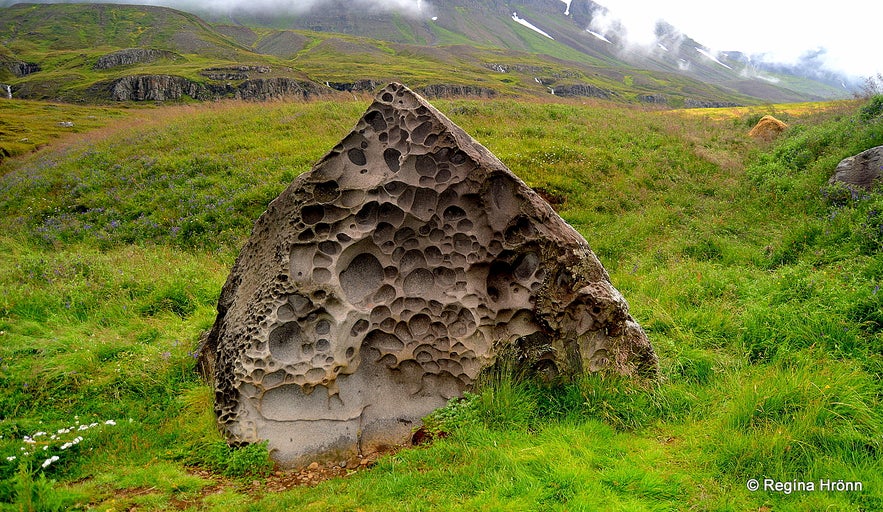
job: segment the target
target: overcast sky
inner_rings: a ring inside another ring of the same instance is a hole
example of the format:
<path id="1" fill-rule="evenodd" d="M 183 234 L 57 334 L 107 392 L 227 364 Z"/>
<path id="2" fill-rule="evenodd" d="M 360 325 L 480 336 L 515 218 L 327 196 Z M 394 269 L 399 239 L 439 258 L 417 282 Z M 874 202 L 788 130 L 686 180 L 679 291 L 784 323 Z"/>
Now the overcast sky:
<path id="1" fill-rule="evenodd" d="M 595 0 L 605 6 L 628 27 L 630 40 L 652 42 L 652 33 L 656 20 L 663 19 L 697 41 L 717 51 L 738 50 L 750 54 L 767 52 L 769 61 L 782 62 L 796 62 L 801 55 L 823 48 L 827 50 L 822 58 L 828 68 L 853 75 L 867 77 L 883 71 L 883 55 L 880 35 L 883 31 L 883 3 L 879 0 L 841 0 L 823 3 L 787 0 L 741 0 L 724 3 L 689 0 Z"/>

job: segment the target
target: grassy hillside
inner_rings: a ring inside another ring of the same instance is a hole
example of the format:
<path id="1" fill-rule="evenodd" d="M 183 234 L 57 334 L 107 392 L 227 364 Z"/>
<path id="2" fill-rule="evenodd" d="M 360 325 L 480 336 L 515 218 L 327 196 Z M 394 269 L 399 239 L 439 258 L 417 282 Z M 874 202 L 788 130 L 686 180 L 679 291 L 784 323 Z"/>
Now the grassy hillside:
<path id="1" fill-rule="evenodd" d="M 221 85 L 230 81 L 210 80 L 203 72 L 211 68 L 247 65 L 273 66 L 273 76 L 283 75 L 301 79 L 302 75 L 280 64 L 275 57 L 261 55 L 219 32 L 195 15 L 163 7 L 106 4 L 18 4 L 0 10 L 0 53 L 5 61 L 29 62 L 40 66 L 38 71 L 19 77 L 4 76 L 5 83 L 12 85 L 13 97 L 75 103 L 110 103 L 113 99 L 95 88 L 97 84 L 106 84 L 123 77 L 135 75 L 174 75 L 199 83 Z M 139 48 L 171 52 L 170 57 L 152 61 L 101 68 L 96 65 L 101 59 L 119 50 Z"/>
<path id="2" fill-rule="evenodd" d="M 2 10 L 4 15 L 0 24 L 0 32 L 4 37 L 4 45 L 14 52 L 23 53 L 36 51 L 47 52 L 59 52 L 79 50 L 90 48 L 115 48 L 156 47 L 189 54 L 200 54 L 210 57 L 232 59 L 246 50 L 220 34 L 198 17 L 190 13 L 162 7 L 103 4 L 58 4 L 50 5 L 28 4 L 17 4 Z"/>
<path id="3" fill-rule="evenodd" d="M 883 142 L 883 120 L 878 109 L 850 103 L 748 111 L 651 112 L 607 104 L 547 103 L 516 101 L 439 101 L 436 105 L 492 151 L 526 182 L 564 200 L 557 208 L 590 242 L 660 355 L 662 378 L 648 389 L 612 376 L 591 376 L 549 389 L 498 377 L 426 421 L 432 429 L 450 433 L 432 444 L 387 455 L 369 468 L 320 483 L 313 476 L 348 473 L 326 467 L 305 475 L 273 471 L 262 445 L 231 451 L 214 428 L 210 389 L 195 375 L 193 355 L 200 333 L 210 327 L 218 294 L 237 252 L 264 206 L 351 129 L 368 102 L 245 104 L 233 103 L 140 110 L 99 130 L 70 135 L 36 153 L 5 159 L 0 171 L 0 351 L 0 509 L 7 510 L 465 510 L 878 510 L 883 508 L 883 240 L 883 195 L 854 199 L 824 185 L 839 159 Z M 745 136 L 753 121 L 772 112 L 792 125 L 779 141 L 762 144 Z M 747 489 L 749 479 L 783 481 L 781 491 Z M 862 483 L 862 490 L 820 490 L 826 480 Z M 45 105 L 17 102 L 20 117 L 38 116 Z M 814 481 L 815 491 L 783 491 L 793 481 Z M 0 101 L 0 114 L 14 104 Z"/>
<path id="4" fill-rule="evenodd" d="M 211 25 L 196 15 L 164 7 L 103 4 L 17 4 L 0 10 L 0 80 L 11 87 L 14 98 L 101 104 L 116 101 L 109 88 L 117 80 L 140 75 L 171 75 L 214 90 L 205 97 L 236 97 L 232 90 L 246 79 L 236 68 L 247 65 L 273 69 L 271 74 L 251 72 L 247 79 L 278 77 L 318 82 L 317 90 L 332 92 L 321 84 L 371 80 L 380 83 L 396 80 L 415 88 L 442 85 L 461 85 L 506 96 L 548 97 L 553 89 L 560 95 L 569 86 L 589 86 L 600 92 L 592 94 L 634 104 L 649 101 L 675 107 L 694 104 L 756 104 L 763 101 L 796 101 L 819 97 L 805 80 L 792 81 L 793 90 L 744 79 L 718 65 L 696 60 L 693 75 L 680 73 L 677 63 L 622 60 L 631 53 L 608 48 L 565 17 L 556 1 L 551 12 L 547 1 L 545 7 L 522 11 L 564 38 L 554 41 L 513 21 L 504 5 L 455 7 L 438 21 L 411 19 L 396 15 L 365 15 L 356 11 L 275 21 L 308 28 L 356 32 L 368 37 L 310 30 L 280 30 L 257 26 Z M 166 52 L 163 58 L 107 67 L 95 65 L 115 52 L 134 48 Z M 183 102 L 193 99 L 178 91 L 170 101 Z M 27 74 L 21 72 L 21 64 L 34 64 Z"/>

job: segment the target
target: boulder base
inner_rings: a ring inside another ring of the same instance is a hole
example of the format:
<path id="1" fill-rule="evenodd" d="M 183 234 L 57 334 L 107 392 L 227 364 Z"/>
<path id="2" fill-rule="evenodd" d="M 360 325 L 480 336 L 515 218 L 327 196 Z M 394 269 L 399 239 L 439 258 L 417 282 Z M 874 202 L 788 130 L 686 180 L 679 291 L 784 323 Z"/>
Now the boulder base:
<path id="1" fill-rule="evenodd" d="M 628 306 L 583 238 L 493 155 L 414 92 L 394 83 L 381 90 L 355 129 L 307 173 L 296 179 L 256 222 L 252 236 L 239 255 L 220 297 L 217 320 L 202 347 L 200 361 L 214 382 L 218 421 L 231 442 L 246 443 L 268 440 L 273 457 L 284 466 L 300 467 L 317 460 L 341 461 L 407 443 L 422 417 L 470 388 L 482 371 L 503 360 L 548 378 L 605 370 L 651 377 L 658 362 L 646 335 L 628 313 Z"/>

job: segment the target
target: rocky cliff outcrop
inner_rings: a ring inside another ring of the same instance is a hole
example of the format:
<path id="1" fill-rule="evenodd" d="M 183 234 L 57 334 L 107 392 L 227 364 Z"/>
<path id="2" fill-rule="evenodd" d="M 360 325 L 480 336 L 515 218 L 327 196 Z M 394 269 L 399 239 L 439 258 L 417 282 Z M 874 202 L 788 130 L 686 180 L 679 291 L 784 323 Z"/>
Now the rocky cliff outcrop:
<path id="1" fill-rule="evenodd" d="M 439 98 L 462 97 L 469 97 L 492 98 L 497 96 L 497 91 L 493 89 L 477 86 L 446 84 L 433 84 L 418 89 L 419 93 L 424 96 L 431 99 Z"/>
<path id="2" fill-rule="evenodd" d="M 288 98 L 307 98 L 320 95 L 325 92 L 322 87 L 313 82 L 281 77 L 276 78 L 254 79 L 246 80 L 236 87 L 235 97 L 239 99 L 252 100 L 266 100 Z"/>
<path id="3" fill-rule="evenodd" d="M 247 79 L 236 85 L 195 82 L 179 76 L 167 75 L 132 75 L 109 82 L 97 84 L 91 89 L 95 94 L 104 95 L 114 101 L 176 101 L 187 97 L 197 100 L 206 100 L 226 98 L 232 98 L 248 100 L 266 100 L 286 98 L 306 98 L 323 94 L 326 90 L 314 82 L 282 77 Z"/>
<path id="4" fill-rule="evenodd" d="M 101 56 L 94 65 L 92 69 L 101 70 L 106 70 L 118 67 L 140 64 L 151 63 L 162 59 L 171 60 L 183 60 L 182 56 L 174 52 L 164 50 L 145 48 L 131 48 L 117 51 Z"/>
<path id="5" fill-rule="evenodd" d="M 326 86 L 338 91 L 347 92 L 374 92 L 382 85 L 381 83 L 371 79 L 363 79 L 361 80 L 357 80 L 353 82 L 326 82 Z"/>
<path id="6" fill-rule="evenodd" d="M 685 108 L 723 108 L 736 107 L 741 105 L 733 102 L 726 102 L 705 100 L 689 99 L 685 99 Z"/>
<path id="7" fill-rule="evenodd" d="M 212 80 L 223 81 L 236 81 L 248 79 L 255 74 L 261 75 L 271 73 L 273 69 L 269 66 L 243 65 L 241 66 L 213 67 L 202 70 L 200 74 Z M 288 71 L 292 71 L 289 67 Z"/>
<path id="8" fill-rule="evenodd" d="M 21 77 L 41 71 L 39 64 L 35 63 L 31 63 L 15 60 L 8 60 L 3 62 L 3 66 L 10 72 L 17 77 Z"/>
<path id="9" fill-rule="evenodd" d="M 596 86 L 589 84 L 571 84 L 567 85 L 557 85 L 550 88 L 550 92 L 556 96 L 567 97 L 591 97 L 605 99 L 609 99 L 617 94 L 614 92 L 605 90 Z"/>
<path id="10" fill-rule="evenodd" d="M 204 84 L 195 83 L 183 77 L 168 75 L 134 75 L 121 78 L 111 83 L 109 89 L 110 100 L 119 101 L 159 101 L 180 100 L 186 96 L 199 100 L 212 99 L 212 94 Z"/>
<path id="11" fill-rule="evenodd" d="M 668 104 L 668 98 L 664 95 L 640 95 L 636 97 L 639 102 L 652 104 L 663 105 Z"/>
<path id="12" fill-rule="evenodd" d="M 646 335 L 629 314 L 628 305 L 583 237 L 492 154 L 423 99 L 402 85 L 392 84 L 381 90 L 353 131 L 307 173 L 296 179 L 259 217 L 220 294 L 217 319 L 200 350 L 199 363 L 214 385 L 218 422 L 232 443 L 268 442 L 273 457 L 284 466 L 299 467 L 318 459 L 343 463 L 408 441 L 422 417 L 470 388 L 482 372 L 501 362 L 551 380 L 593 370 L 653 376 L 658 362 Z"/>

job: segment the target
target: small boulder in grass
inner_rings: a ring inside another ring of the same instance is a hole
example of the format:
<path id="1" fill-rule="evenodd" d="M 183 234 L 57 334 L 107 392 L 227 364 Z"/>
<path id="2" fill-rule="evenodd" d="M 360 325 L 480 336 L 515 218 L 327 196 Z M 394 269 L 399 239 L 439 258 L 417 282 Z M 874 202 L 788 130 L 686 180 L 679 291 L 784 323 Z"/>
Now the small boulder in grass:
<path id="1" fill-rule="evenodd" d="M 829 185 L 842 184 L 855 193 L 859 194 L 870 191 L 876 188 L 880 188 L 883 183 L 883 152 L 883 146 L 878 146 L 844 159 L 836 167 L 833 175 L 829 180 Z"/>

